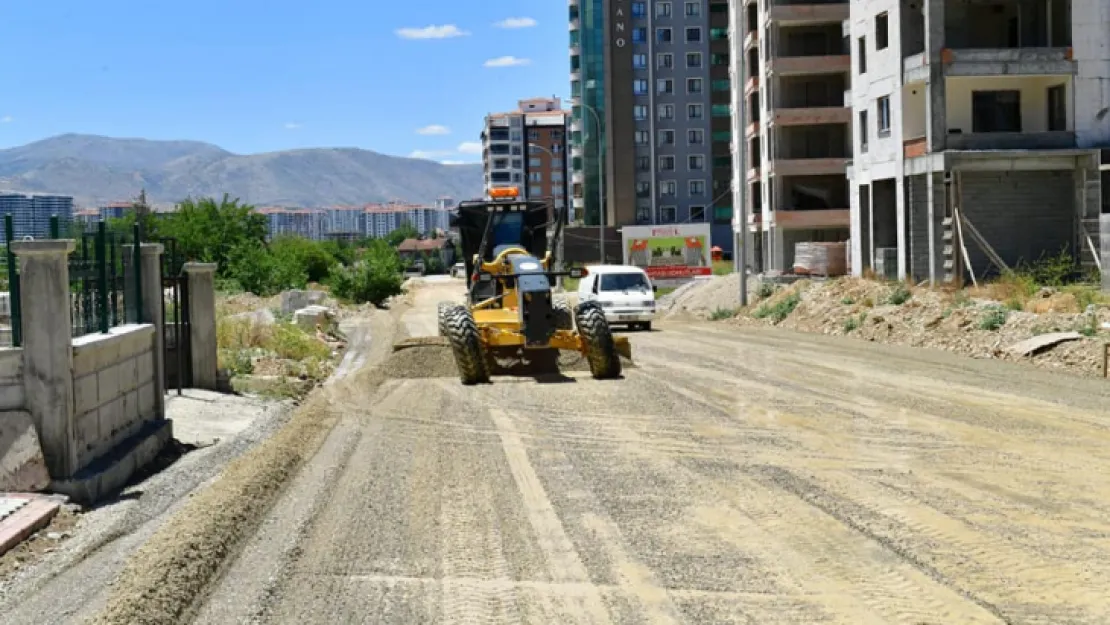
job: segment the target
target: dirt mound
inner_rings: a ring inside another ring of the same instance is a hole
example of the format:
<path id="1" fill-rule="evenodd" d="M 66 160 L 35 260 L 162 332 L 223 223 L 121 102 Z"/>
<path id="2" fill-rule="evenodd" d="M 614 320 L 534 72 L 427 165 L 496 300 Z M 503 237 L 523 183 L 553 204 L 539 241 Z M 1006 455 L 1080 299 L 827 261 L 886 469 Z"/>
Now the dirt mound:
<path id="1" fill-rule="evenodd" d="M 673 292 L 661 298 L 658 304 L 658 309 L 666 317 L 684 314 L 707 318 L 719 310 L 736 310 L 739 306 L 739 291 L 740 285 L 739 274 L 731 274 L 723 276 L 714 276 L 710 278 L 688 283 L 680 287 Z M 755 290 L 757 281 L 753 279 L 748 283 L 749 297 Z"/>

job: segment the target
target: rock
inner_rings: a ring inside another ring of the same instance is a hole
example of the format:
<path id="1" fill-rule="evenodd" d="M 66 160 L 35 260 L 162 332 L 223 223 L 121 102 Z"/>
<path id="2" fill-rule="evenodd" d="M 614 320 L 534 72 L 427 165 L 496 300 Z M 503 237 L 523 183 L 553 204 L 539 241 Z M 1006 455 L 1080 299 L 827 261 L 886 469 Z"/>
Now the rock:
<path id="1" fill-rule="evenodd" d="M 23 411 L 0 411 L 0 492 L 37 492 L 49 487 L 50 477 L 45 462 L 40 442 L 30 413 Z"/>
<path id="2" fill-rule="evenodd" d="M 326 328 L 330 326 L 335 316 L 333 311 L 324 306 L 312 305 L 297 310 L 293 313 L 294 323 L 305 330 L 314 331 L 318 326 Z"/>
<path id="3" fill-rule="evenodd" d="M 315 305 L 319 305 L 326 297 L 326 293 L 319 291 L 289 290 L 281 293 L 281 309 L 284 314 L 291 314 L 298 310 Z"/>
<path id="4" fill-rule="evenodd" d="M 272 325 L 276 320 L 275 316 L 271 310 L 267 309 L 261 309 L 263 310 L 251 311 L 233 315 L 229 318 L 239 321 L 246 321 L 254 325 Z"/>

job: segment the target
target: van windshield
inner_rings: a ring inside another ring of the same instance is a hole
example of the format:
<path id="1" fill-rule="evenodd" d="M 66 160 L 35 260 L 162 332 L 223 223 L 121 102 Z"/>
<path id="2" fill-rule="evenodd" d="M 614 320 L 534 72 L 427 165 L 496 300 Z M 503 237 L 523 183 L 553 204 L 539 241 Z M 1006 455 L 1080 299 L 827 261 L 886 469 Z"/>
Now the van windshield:
<path id="1" fill-rule="evenodd" d="M 648 290 L 648 286 L 645 274 L 634 272 L 628 272 L 626 273 L 614 273 L 604 274 L 600 276 L 600 291 Z"/>

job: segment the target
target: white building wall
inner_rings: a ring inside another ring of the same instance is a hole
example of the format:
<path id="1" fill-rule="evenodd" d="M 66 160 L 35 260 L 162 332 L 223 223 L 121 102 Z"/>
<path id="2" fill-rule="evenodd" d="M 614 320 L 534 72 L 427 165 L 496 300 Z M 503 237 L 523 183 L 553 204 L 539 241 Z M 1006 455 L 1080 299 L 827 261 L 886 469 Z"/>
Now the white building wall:
<path id="1" fill-rule="evenodd" d="M 1105 0 L 1072 0 L 1072 30 L 1073 58 L 1077 61 L 1078 73 L 1074 81 L 1074 121 L 1078 145 L 1084 148 L 1110 145 L 1110 3 Z"/>

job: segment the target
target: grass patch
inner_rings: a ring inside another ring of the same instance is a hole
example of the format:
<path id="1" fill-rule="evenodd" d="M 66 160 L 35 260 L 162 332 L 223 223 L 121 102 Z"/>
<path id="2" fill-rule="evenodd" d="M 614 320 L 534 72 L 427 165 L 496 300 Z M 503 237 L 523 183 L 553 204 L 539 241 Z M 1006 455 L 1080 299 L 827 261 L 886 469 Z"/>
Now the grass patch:
<path id="1" fill-rule="evenodd" d="M 775 323 L 779 323 L 784 320 L 792 314 L 801 300 L 800 294 L 794 292 L 787 295 L 776 303 L 772 303 L 768 302 L 755 311 L 754 317 L 758 319 L 770 318 Z"/>
<path id="2" fill-rule="evenodd" d="M 758 287 L 757 296 L 760 299 L 767 299 L 773 296 L 776 291 L 775 285 L 769 282 L 761 282 Z"/>
<path id="3" fill-rule="evenodd" d="M 712 266 L 712 273 L 716 276 L 722 276 L 734 273 L 733 261 L 713 261 Z"/>
<path id="4" fill-rule="evenodd" d="M 912 298 L 912 294 L 906 286 L 898 283 L 887 297 L 886 302 L 891 305 L 900 306 L 904 304 Z"/>
<path id="5" fill-rule="evenodd" d="M 980 320 L 979 325 L 979 329 L 987 331 L 997 331 L 1007 322 L 1009 313 L 1004 307 L 996 306 L 989 309 Z"/>
<path id="6" fill-rule="evenodd" d="M 846 306 L 850 306 L 855 304 L 855 300 L 851 297 L 845 297 L 839 302 L 843 305 Z"/>
<path id="7" fill-rule="evenodd" d="M 710 320 L 716 321 L 728 319 L 735 317 L 738 313 L 737 309 L 720 307 L 713 311 L 710 315 Z"/>
<path id="8" fill-rule="evenodd" d="M 846 334 L 853 332 L 861 327 L 866 319 L 866 313 L 863 313 L 857 316 L 851 316 L 846 319 L 843 325 L 844 330 Z"/>

